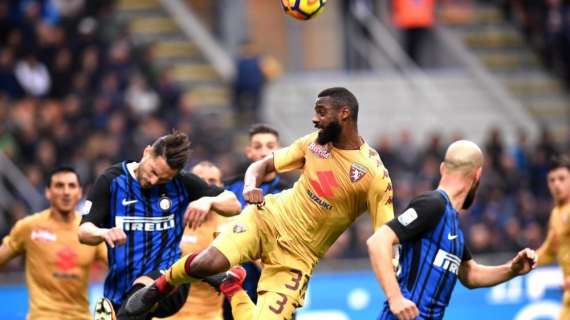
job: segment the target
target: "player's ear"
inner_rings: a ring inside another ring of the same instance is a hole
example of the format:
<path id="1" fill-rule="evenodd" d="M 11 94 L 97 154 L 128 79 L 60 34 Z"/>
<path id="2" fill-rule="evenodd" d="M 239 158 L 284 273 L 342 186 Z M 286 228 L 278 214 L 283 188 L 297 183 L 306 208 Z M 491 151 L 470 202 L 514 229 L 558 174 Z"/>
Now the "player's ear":
<path id="1" fill-rule="evenodd" d="M 245 149 L 244 152 L 247 158 L 250 159 L 251 159 L 252 155 L 252 150 L 251 146 L 248 145 Z"/>
<path id="2" fill-rule="evenodd" d="M 350 111 L 348 107 L 344 106 L 342 106 L 340 112 L 341 120 L 345 121 L 349 119 L 350 117 Z"/>
<path id="3" fill-rule="evenodd" d="M 44 190 L 44 194 L 46 198 L 50 203 L 51 201 L 51 195 L 50 186 L 46 186 L 46 188 Z"/>
<path id="4" fill-rule="evenodd" d="M 152 147 L 149 145 L 147 145 L 143 151 L 143 158 L 151 155 L 152 153 Z"/>

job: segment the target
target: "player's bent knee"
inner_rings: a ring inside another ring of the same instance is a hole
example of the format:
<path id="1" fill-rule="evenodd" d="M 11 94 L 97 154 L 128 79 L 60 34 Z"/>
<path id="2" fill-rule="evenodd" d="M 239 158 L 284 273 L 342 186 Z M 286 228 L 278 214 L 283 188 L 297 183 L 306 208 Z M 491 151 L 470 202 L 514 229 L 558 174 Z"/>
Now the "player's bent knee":
<path id="1" fill-rule="evenodd" d="M 216 247 L 210 246 L 195 257 L 192 261 L 190 265 L 190 275 L 194 277 L 198 277 L 200 278 L 210 276 L 222 272 L 226 271 L 230 268 L 230 264 L 228 260 Z"/>

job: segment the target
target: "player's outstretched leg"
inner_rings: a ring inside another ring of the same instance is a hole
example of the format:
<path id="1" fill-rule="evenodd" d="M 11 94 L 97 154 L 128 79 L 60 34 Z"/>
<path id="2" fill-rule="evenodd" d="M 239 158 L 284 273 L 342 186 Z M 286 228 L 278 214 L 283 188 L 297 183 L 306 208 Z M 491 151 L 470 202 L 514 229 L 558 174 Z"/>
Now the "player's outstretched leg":
<path id="1" fill-rule="evenodd" d="M 229 269 L 229 263 L 223 254 L 214 247 L 210 247 L 202 252 L 188 255 L 180 259 L 151 285 L 139 290 L 127 299 L 125 306 L 126 313 L 130 316 L 139 316 L 148 314 L 151 309 L 164 297 L 172 292 L 176 286 L 185 283 L 193 283 L 209 276 L 214 275 Z"/>

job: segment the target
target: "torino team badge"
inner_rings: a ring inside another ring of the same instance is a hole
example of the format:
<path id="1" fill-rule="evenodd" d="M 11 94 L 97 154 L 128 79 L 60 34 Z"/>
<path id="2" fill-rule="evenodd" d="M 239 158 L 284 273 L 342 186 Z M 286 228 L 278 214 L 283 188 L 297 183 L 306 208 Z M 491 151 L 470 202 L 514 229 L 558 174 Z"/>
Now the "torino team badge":
<path id="1" fill-rule="evenodd" d="M 367 168 L 357 163 L 353 163 L 351 166 L 350 173 L 349 171 L 350 178 L 352 182 L 356 182 L 358 181 L 368 172 Z"/>

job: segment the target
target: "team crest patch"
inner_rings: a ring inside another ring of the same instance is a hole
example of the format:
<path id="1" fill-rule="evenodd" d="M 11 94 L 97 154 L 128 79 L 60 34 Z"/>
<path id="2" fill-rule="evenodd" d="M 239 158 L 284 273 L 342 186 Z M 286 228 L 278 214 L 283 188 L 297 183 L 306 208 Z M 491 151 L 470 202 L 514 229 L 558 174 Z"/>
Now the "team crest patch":
<path id="1" fill-rule="evenodd" d="M 416 211 L 412 208 L 409 208 L 397 218 L 401 225 L 405 227 L 406 227 L 411 223 L 416 220 L 418 216 Z"/>
<path id="2" fill-rule="evenodd" d="M 357 163 L 353 163 L 351 166 L 350 173 L 349 171 L 350 178 L 352 182 L 356 182 L 360 180 L 368 171 L 369 170 L 365 167 Z"/>
<path id="3" fill-rule="evenodd" d="M 172 205 L 172 204 L 171 200 L 167 197 L 166 196 L 162 196 L 159 200 L 159 206 L 161 210 L 165 212 L 169 211 Z"/>
<path id="4" fill-rule="evenodd" d="M 235 224 L 232 229 L 233 232 L 236 233 L 242 233 L 247 231 L 247 227 L 245 225 L 241 224 Z"/>
<path id="5" fill-rule="evenodd" d="M 328 159 L 331 155 L 329 148 L 326 146 L 321 145 L 314 142 L 312 142 L 308 147 L 309 150 L 314 154 L 319 157 L 324 159 Z"/>

